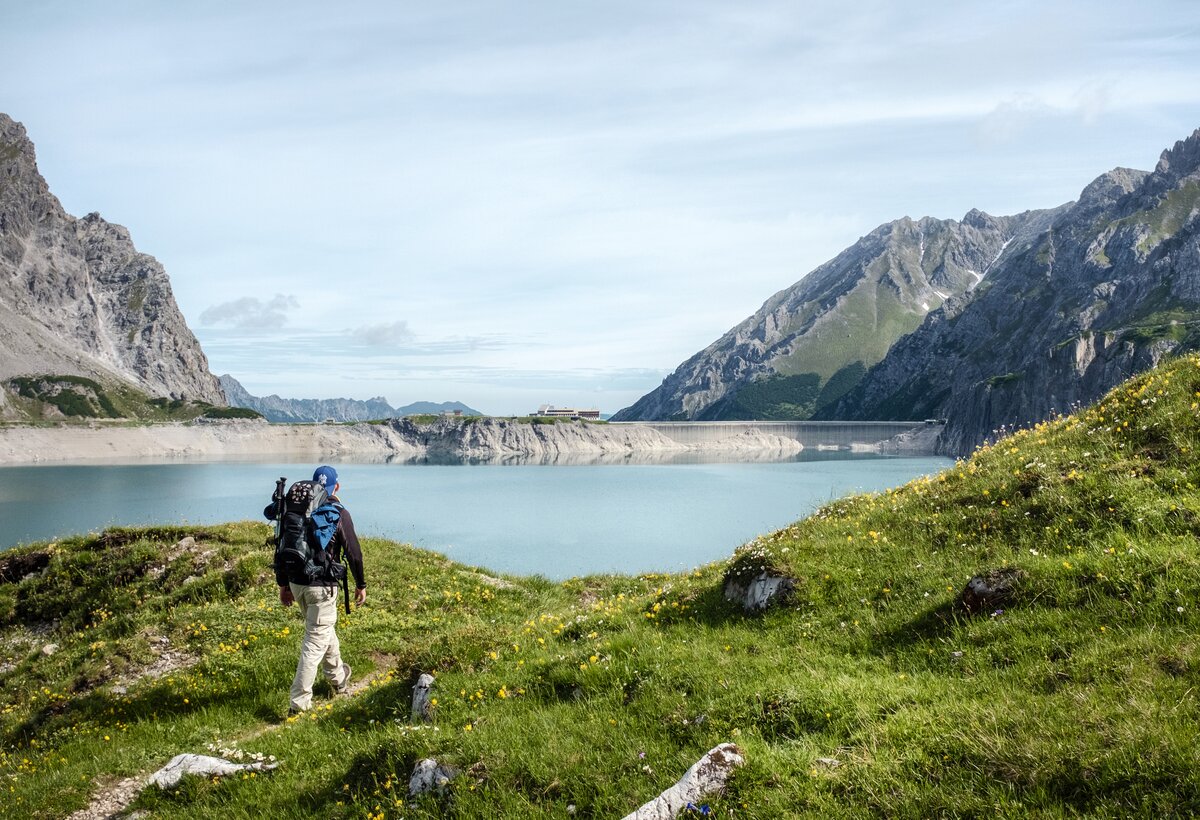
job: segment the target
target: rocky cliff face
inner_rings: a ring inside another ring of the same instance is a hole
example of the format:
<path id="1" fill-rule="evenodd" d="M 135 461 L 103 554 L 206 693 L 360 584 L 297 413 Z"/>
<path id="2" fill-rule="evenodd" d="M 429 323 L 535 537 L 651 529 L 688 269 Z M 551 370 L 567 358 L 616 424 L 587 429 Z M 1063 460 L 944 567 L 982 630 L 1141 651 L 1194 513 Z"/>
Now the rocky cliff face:
<path id="1" fill-rule="evenodd" d="M 21 124 L 0 113 L 0 321 L 6 332 L 0 336 L 0 381 L 19 375 L 74 375 L 127 381 L 150 395 L 225 404 L 225 398 L 205 356 L 174 301 L 167 274 L 157 260 L 136 250 L 125 227 L 108 223 L 95 213 L 79 219 L 66 213 L 37 169 L 34 147 Z"/>
<path id="2" fill-rule="evenodd" d="M 941 449 L 952 454 L 965 454 L 999 428 L 1026 425 L 1092 401 L 1126 377 L 1156 364 L 1164 355 L 1200 347 L 1200 130 L 1165 152 L 1153 173 L 1119 168 L 1099 178 L 1031 244 L 1001 261 L 979 288 L 932 313 L 917 331 L 901 340 L 852 392 L 822 414 L 829 418 L 884 419 L 947 418 Z"/>
<path id="3" fill-rule="evenodd" d="M 881 360 L 897 339 L 916 328 L 930 311 L 977 286 L 994 267 L 1026 249 L 1055 216 L 1056 211 L 1037 211 L 1009 217 L 993 217 L 973 209 L 961 221 L 905 218 L 880 226 L 844 252 L 766 302 L 760 310 L 680 366 L 661 386 L 614 416 L 613 420 L 805 419 L 853 387 L 870 366 Z"/>
<path id="4" fill-rule="evenodd" d="M 225 374 L 218 378 L 231 406 L 253 409 L 269 421 L 303 423 L 329 421 L 342 422 L 376 420 L 415 414 L 436 414 L 459 411 L 464 415 L 477 416 L 483 414 L 459 402 L 418 402 L 401 407 L 392 407 L 384 397 L 376 397 L 365 401 L 344 398 L 328 399 L 301 399 L 283 398 L 274 394 L 263 397 L 252 396 L 232 375 Z"/>

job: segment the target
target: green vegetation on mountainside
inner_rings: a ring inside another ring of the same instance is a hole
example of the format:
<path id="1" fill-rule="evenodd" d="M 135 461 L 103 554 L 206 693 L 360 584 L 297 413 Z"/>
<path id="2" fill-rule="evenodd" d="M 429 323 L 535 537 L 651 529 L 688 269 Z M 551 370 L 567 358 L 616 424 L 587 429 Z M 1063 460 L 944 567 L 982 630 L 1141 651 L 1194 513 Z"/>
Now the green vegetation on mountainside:
<path id="1" fill-rule="evenodd" d="M 274 756 L 282 763 L 274 773 L 187 782 L 177 793 L 144 792 L 137 803 L 160 817 L 566 817 L 619 818 L 670 785 L 707 750 L 722 741 L 736 741 L 748 759 L 724 795 L 705 802 L 720 817 L 1173 817 L 1200 813 L 1200 620 L 1195 595 L 1200 586 L 1200 357 L 1191 356 L 1129 381 L 1088 410 L 1006 437 L 945 472 L 884 493 L 840 499 L 788 528 L 753 540 L 727 561 L 684 574 L 592 577 L 555 584 L 539 578 L 496 579 L 438 556 L 382 540 L 366 539 L 370 600 L 339 625 L 344 655 L 368 687 L 337 699 L 320 683 L 314 712 L 290 722 L 282 717 L 301 630 L 295 612 L 279 607 L 268 572 L 265 525 L 122 530 L 22 548 L 0 555 L 0 759 L 10 811 L 25 817 L 62 816 L 120 777 L 152 772 L 179 751 Z M 722 599 L 721 582 L 764 570 L 795 578 L 793 598 L 763 616 L 749 617 Z M 1004 569 L 1020 580 L 1010 601 L 971 616 L 957 602 L 969 577 Z M 445 796 L 406 797 L 406 783 L 416 761 L 429 756 L 461 769 Z M 422 670 L 437 675 L 435 726 L 409 725 L 410 686 Z M 143 673 L 173 657 L 177 667 L 156 676 Z"/>
<path id="2" fill-rule="evenodd" d="M 790 353 L 773 361 L 774 374 L 746 383 L 701 413 L 698 420 L 805 420 L 852 389 L 864 376 L 867 368 L 881 360 L 896 339 L 914 330 L 921 322 L 924 316 L 906 308 L 893 285 L 888 280 L 871 289 L 857 289 L 844 298 L 835 320 L 828 321 L 792 341 Z"/>
<path id="3" fill-rule="evenodd" d="M 76 375 L 48 375 L 13 377 L 0 388 L 8 391 L 13 405 L 31 420 L 53 419 L 58 421 L 77 422 L 99 419 L 125 419 L 143 421 L 178 421 L 203 417 L 219 419 L 238 418 L 262 418 L 258 412 L 244 408 L 218 407 L 209 403 L 149 396 L 127 384 L 113 382 L 103 384 L 93 379 Z"/>
<path id="4" fill-rule="evenodd" d="M 804 420 L 812 417 L 816 411 L 835 401 L 851 389 L 862 379 L 867 371 L 860 360 L 842 368 L 823 384 L 818 373 L 807 373 L 785 376 L 776 374 L 750 382 L 733 394 L 714 404 L 699 416 L 697 420 Z"/>
<path id="5" fill-rule="evenodd" d="M 847 365 L 860 361 L 868 367 L 883 359 L 896 339 L 916 329 L 924 319 L 924 314 L 906 306 L 891 281 L 886 278 L 871 288 L 857 288 L 842 299 L 836 315 L 821 322 L 804 336 L 795 340 L 793 349 L 788 356 L 774 364 L 775 370 L 786 375 L 813 371 L 826 380 Z"/>
<path id="6" fill-rule="evenodd" d="M 699 416 L 699 420 L 779 420 L 808 419 L 814 411 L 820 391 L 820 378 L 815 372 L 788 376 L 774 375 L 756 380 L 742 386 L 737 392 L 714 404 Z"/>
<path id="7" fill-rule="evenodd" d="M 1171 189 L 1153 209 L 1140 212 L 1121 221 L 1125 223 L 1145 226 L 1147 233 L 1137 244 L 1137 250 L 1142 253 L 1147 253 L 1166 239 L 1175 236 L 1186 223 L 1200 201 L 1200 182 L 1188 181 L 1176 188 Z"/>

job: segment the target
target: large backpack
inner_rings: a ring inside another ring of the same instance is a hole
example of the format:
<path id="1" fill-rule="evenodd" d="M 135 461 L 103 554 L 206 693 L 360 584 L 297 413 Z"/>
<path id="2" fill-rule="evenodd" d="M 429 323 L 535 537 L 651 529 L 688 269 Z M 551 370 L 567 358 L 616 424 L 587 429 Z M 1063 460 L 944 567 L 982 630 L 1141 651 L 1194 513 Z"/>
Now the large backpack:
<path id="1" fill-rule="evenodd" d="M 329 547 L 341 515 L 338 506 L 330 500 L 324 487 L 312 481 L 295 481 L 280 502 L 277 498 L 279 524 L 275 552 L 275 566 L 283 570 L 289 579 L 304 584 L 335 583 L 346 578 L 346 567 L 335 560 Z"/>

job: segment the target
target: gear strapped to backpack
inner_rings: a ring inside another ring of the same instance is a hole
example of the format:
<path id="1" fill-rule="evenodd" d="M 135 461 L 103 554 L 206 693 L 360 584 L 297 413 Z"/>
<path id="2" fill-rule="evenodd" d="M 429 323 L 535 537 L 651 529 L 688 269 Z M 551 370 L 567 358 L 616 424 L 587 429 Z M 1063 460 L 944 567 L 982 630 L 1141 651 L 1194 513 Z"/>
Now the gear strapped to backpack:
<path id="1" fill-rule="evenodd" d="M 282 489 L 285 479 L 279 479 L 275 499 L 278 527 L 275 548 L 275 566 L 286 574 L 288 578 L 306 585 L 326 583 L 335 584 L 346 579 L 346 567 L 334 559 L 330 545 L 335 534 L 341 514 L 338 505 L 330 500 L 324 487 L 314 481 L 295 481 L 284 495 Z"/>

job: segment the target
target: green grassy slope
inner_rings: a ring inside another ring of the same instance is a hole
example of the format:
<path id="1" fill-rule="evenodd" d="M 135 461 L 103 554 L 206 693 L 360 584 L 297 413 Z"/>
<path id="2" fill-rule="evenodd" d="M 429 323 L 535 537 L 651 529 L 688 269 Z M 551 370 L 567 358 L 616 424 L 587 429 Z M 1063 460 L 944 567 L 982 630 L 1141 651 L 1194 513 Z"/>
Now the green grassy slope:
<path id="1" fill-rule="evenodd" d="M 744 384 L 696 416 L 701 420 L 804 420 L 848 391 L 863 378 L 867 368 L 883 359 L 896 339 L 916 329 L 926 315 L 908 308 L 894 288 L 879 284 L 871 288 L 858 288 L 844 298 L 836 315 L 792 341 L 789 355 L 777 357 L 772 363 L 774 373 Z"/>
<path id="2" fill-rule="evenodd" d="M 371 598 L 339 626 L 344 656 L 371 685 L 347 698 L 319 687 L 316 711 L 296 721 L 282 718 L 301 631 L 295 612 L 279 608 L 267 572 L 266 526 L 242 523 L 199 529 L 124 530 L 13 550 L 0 558 L 0 770 L 13 816 L 61 817 L 122 776 L 150 773 L 178 752 L 229 749 L 279 758 L 283 765 L 271 774 L 189 782 L 176 793 L 144 792 L 138 803 L 158 817 L 565 817 L 619 818 L 670 785 L 711 746 L 734 740 L 749 759 L 724 796 L 706 801 L 718 817 L 1070 817 L 1189 816 L 1200 812 L 1200 658 L 1197 654 L 1200 508 L 1200 357 L 1189 356 L 1123 384 L 1094 408 L 1008 437 L 942 474 L 884 493 L 839 500 L 783 531 L 759 537 L 725 562 L 680 575 L 585 578 L 558 584 L 535 578 L 494 579 L 435 555 L 381 540 L 366 540 Z M 791 602 L 760 617 L 746 616 L 721 599 L 721 580 L 765 569 L 789 574 L 798 582 Z M 956 602 L 969 577 L 1005 567 L 1021 575 L 1013 598 L 970 616 Z M 463 769 L 445 797 L 403 795 L 414 762 L 428 755 Z M 410 686 L 422 670 L 437 675 L 435 726 L 409 726 Z M 166 646 L 190 662 L 159 677 L 136 677 Z M 196 548 L 171 546 L 190 533 Z"/>
<path id="3" fill-rule="evenodd" d="M 21 422 L 89 423 L 97 419 L 121 419 L 147 422 L 189 420 L 199 417 L 218 418 L 261 418 L 260 414 L 252 410 L 233 407 L 219 407 L 203 402 L 149 396 L 126 383 L 113 381 L 101 382 L 84 376 L 43 374 L 45 375 L 15 377 L 0 385 L 0 390 L 5 390 L 14 411 L 14 420 Z"/>

